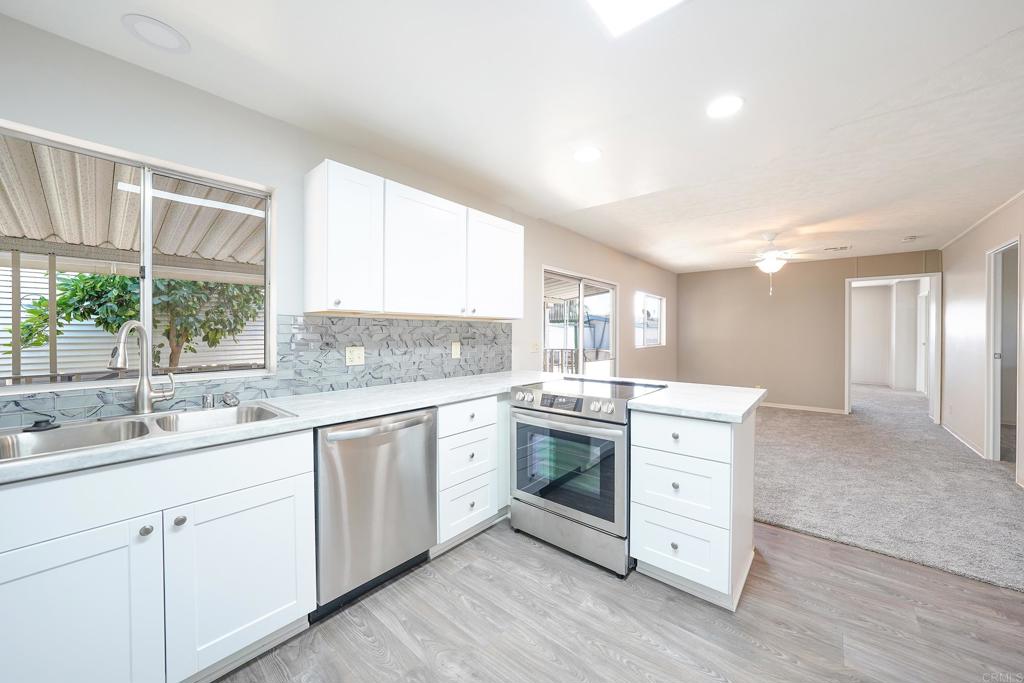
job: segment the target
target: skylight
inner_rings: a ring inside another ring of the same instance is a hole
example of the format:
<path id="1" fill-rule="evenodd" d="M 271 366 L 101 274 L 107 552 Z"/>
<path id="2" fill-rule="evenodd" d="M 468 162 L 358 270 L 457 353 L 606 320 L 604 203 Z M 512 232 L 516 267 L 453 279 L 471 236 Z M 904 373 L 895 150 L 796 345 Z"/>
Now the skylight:
<path id="1" fill-rule="evenodd" d="M 618 37 L 674 7 L 684 0 L 587 0 L 613 37 Z"/>

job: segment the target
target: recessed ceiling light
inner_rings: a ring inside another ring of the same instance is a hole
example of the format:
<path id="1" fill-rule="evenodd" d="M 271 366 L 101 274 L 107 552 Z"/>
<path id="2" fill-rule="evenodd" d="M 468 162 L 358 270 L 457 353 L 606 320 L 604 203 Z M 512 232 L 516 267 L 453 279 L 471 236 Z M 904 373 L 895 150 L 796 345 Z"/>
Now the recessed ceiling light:
<path id="1" fill-rule="evenodd" d="M 574 159 L 580 163 L 592 163 L 597 161 L 603 156 L 601 151 L 598 147 L 588 145 L 577 148 L 574 153 Z"/>
<path id="2" fill-rule="evenodd" d="M 667 11 L 684 0 L 587 0 L 613 37 L 617 37 Z"/>
<path id="3" fill-rule="evenodd" d="M 127 30 L 145 43 L 163 50 L 175 53 L 186 53 L 190 51 L 190 44 L 183 34 L 167 24 L 151 17 L 139 14 L 124 14 L 122 18 L 122 23 Z"/>
<path id="4" fill-rule="evenodd" d="M 742 98 L 736 95 L 729 94 L 721 96 L 716 98 L 709 103 L 706 109 L 707 116 L 713 119 L 727 118 L 736 114 L 742 109 L 744 102 Z"/>

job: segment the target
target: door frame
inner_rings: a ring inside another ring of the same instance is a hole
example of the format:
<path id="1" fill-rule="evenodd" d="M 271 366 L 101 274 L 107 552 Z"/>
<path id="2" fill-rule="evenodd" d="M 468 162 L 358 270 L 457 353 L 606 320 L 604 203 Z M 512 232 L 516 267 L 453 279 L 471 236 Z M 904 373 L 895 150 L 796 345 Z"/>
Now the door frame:
<path id="1" fill-rule="evenodd" d="M 1008 249 L 1018 247 L 1018 274 L 1020 270 L 1020 235 L 1011 239 L 986 252 L 986 353 L 985 430 L 983 458 L 999 461 L 1000 457 L 1001 425 L 1001 409 L 1000 405 L 1002 389 L 1001 364 L 995 357 L 995 353 L 1001 353 L 1002 301 L 1001 295 L 1002 265 L 999 256 Z M 1019 374 L 1022 342 L 1021 326 L 1018 322 L 1016 333 L 1017 343 L 1017 366 Z M 1018 321 L 1021 309 L 1021 284 L 1018 276 L 1017 297 Z M 1020 377 L 1017 379 L 1017 413 L 1020 414 Z M 1018 433 L 1017 444 L 1019 453 L 1020 437 Z"/>
<path id="2" fill-rule="evenodd" d="M 914 279 L 929 278 L 930 292 L 934 292 L 934 311 L 930 311 L 929 322 L 928 381 L 929 414 L 934 424 L 941 424 L 941 402 L 942 380 L 941 364 L 942 354 L 942 272 L 929 272 L 912 274 L 854 277 L 845 278 L 845 333 L 844 414 L 850 414 L 851 406 L 852 293 L 853 282 L 863 281 Z"/>
<path id="3" fill-rule="evenodd" d="M 580 280 L 580 304 L 578 326 L 577 332 L 580 376 L 585 372 L 583 357 L 583 288 L 587 282 L 600 286 L 610 287 L 614 292 L 612 299 L 612 336 L 611 341 L 614 354 L 611 376 L 617 377 L 618 373 L 620 353 L 619 338 L 620 285 L 614 281 L 600 277 L 596 277 L 559 267 L 542 264 L 540 275 L 540 284 L 542 312 L 540 324 L 540 331 L 542 362 L 540 366 L 543 370 L 543 359 L 546 337 L 546 317 L 543 310 L 544 302 L 544 274 L 548 272 L 566 277 Z"/>

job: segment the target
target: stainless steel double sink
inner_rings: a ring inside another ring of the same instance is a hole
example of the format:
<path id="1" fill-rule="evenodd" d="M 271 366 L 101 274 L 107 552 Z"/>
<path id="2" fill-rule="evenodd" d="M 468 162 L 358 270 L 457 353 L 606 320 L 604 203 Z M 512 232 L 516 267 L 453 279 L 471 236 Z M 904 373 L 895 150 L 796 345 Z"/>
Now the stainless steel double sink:
<path id="1" fill-rule="evenodd" d="M 67 423 L 56 428 L 43 431 L 6 430 L 0 433 L 0 461 L 33 457 L 170 434 L 202 431 L 283 418 L 293 415 L 264 404 L 248 404 L 233 407 L 217 408 L 194 411 L 181 411 L 128 416 L 91 422 Z"/>

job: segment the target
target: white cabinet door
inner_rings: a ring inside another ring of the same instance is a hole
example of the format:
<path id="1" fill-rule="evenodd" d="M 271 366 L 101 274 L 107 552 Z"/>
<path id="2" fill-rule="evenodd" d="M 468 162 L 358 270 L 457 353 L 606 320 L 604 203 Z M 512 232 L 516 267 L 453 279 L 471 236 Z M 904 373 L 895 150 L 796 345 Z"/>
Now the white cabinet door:
<path id="1" fill-rule="evenodd" d="M 257 641 L 309 613 L 315 606 L 315 570 L 313 477 L 310 473 L 222 495 L 163 512 L 165 543 L 167 682 L 176 683 Z"/>
<path id="2" fill-rule="evenodd" d="M 466 207 L 412 188 L 390 181 L 385 182 L 385 242 L 384 307 L 386 312 L 427 315 L 460 316 L 466 312 Z"/>
<path id="3" fill-rule="evenodd" d="M 306 265 L 306 311 L 343 311 L 380 312 L 383 308 L 384 239 L 384 178 L 328 160 L 309 173 L 306 179 L 306 231 L 305 235 Z"/>
<path id="4" fill-rule="evenodd" d="M 471 209 L 468 211 L 467 236 L 467 313 L 472 316 L 507 319 L 523 318 L 523 303 L 524 231 L 523 226 Z"/>
<path id="5" fill-rule="evenodd" d="M 0 679 L 7 681 L 66 681 L 105 683 L 147 683 L 164 681 L 163 564 L 160 512 L 62 537 L 0 554 L 0 620 L 5 625 L 0 640 Z"/>

